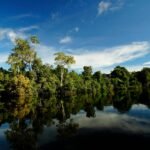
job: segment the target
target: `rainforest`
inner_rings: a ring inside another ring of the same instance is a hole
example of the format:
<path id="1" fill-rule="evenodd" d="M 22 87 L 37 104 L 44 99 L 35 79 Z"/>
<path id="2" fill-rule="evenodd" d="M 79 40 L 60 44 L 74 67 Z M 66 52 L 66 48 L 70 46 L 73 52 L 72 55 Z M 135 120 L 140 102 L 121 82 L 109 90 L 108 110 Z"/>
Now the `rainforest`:
<path id="1" fill-rule="evenodd" d="M 140 71 L 134 72 L 129 72 L 125 67 L 117 66 L 114 69 L 110 74 L 105 74 L 100 71 L 92 72 L 92 66 L 84 66 L 81 74 L 71 69 L 71 65 L 76 62 L 73 56 L 61 52 L 55 53 L 55 64 L 43 64 L 42 60 L 38 57 L 34 48 L 36 44 L 40 44 L 36 36 L 33 36 L 28 39 L 23 39 L 19 38 L 15 40 L 15 45 L 8 58 L 7 62 L 11 67 L 8 69 L 0 68 L 0 121 L 1 129 L 5 128 L 5 132 L 0 131 L 6 139 L 12 149 L 24 150 L 27 149 L 48 149 L 49 147 L 66 149 L 66 147 L 70 142 L 72 146 L 69 149 L 75 149 L 79 146 L 84 146 L 78 141 L 84 141 L 85 140 L 93 143 L 95 139 L 97 141 L 93 133 L 89 135 L 79 136 L 80 135 L 74 136 L 78 131 L 79 127 L 79 123 L 74 121 L 73 116 L 79 115 L 80 117 L 90 118 L 94 118 L 99 115 L 104 123 L 109 115 L 105 114 L 104 118 L 100 115 L 108 108 L 112 111 L 116 110 L 117 115 L 122 115 L 127 113 L 134 108 L 143 107 L 145 108 L 147 112 L 144 116 L 150 115 L 150 68 L 144 68 Z M 148 141 L 150 137 L 144 138 L 134 133 L 132 136 L 126 133 L 118 132 L 122 129 L 114 130 L 115 134 L 105 129 L 100 132 L 100 137 L 95 136 L 103 141 L 120 140 L 119 136 L 123 137 L 122 143 L 125 139 L 129 142 L 133 137 L 136 141 Z M 52 126 L 55 127 L 59 141 L 52 144 L 47 143 L 46 145 L 39 144 L 38 139 L 45 129 Z M 68 140 L 71 138 L 72 136 L 72 140 Z M 84 117 L 81 115 L 85 114 Z"/>

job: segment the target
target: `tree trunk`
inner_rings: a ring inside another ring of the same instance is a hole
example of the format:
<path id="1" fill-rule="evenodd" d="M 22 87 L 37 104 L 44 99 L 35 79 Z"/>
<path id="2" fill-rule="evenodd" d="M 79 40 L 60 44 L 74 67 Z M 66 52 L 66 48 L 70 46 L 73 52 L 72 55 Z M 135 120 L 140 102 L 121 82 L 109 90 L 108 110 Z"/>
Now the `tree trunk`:
<path id="1" fill-rule="evenodd" d="M 63 119 L 63 121 L 66 117 L 64 106 L 64 104 L 62 100 L 59 102 L 61 103 L 61 107 Z"/>
<path id="2" fill-rule="evenodd" d="M 63 67 L 61 70 L 61 81 L 60 85 L 62 88 L 63 84 L 64 72 Z"/>

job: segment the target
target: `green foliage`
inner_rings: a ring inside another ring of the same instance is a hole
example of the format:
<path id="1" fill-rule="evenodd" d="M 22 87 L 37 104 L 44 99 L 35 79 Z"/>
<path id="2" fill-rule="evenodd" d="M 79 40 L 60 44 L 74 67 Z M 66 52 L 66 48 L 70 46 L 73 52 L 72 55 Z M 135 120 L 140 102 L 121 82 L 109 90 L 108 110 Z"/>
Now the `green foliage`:
<path id="1" fill-rule="evenodd" d="M 85 66 L 83 67 L 84 71 L 82 73 L 84 80 L 90 80 L 92 76 L 92 67 L 90 66 Z"/>
<path id="2" fill-rule="evenodd" d="M 117 66 L 111 73 L 112 82 L 114 86 L 115 91 L 116 90 L 123 89 L 126 91 L 128 90 L 129 86 L 130 73 L 129 73 L 127 69 L 123 67 Z"/>
<path id="3" fill-rule="evenodd" d="M 2 68 L 0 68 L 0 95 L 1 95 L 4 90 L 5 90 L 5 86 L 9 79 L 9 72 L 5 70 Z M 0 97 L 1 97 L 2 96 L 0 96 Z"/>
<path id="4" fill-rule="evenodd" d="M 35 58 L 36 58 L 36 54 L 34 50 L 30 45 L 29 41 L 28 40 L 24 40 L 19 38 L 15 40 L 15 46 L 12 50 L 12 52 L 8 58 L 7 63 L 11 65 L 11 70 L 12 70 L 14 74 L 23 73 L 27 70 L 32 70 L 32 66 Z M 35 38 L 31 37 L 33 38 L 31 38 L 32 42 L 35 42 Z"/>
<path id="5" fill-rule="evenodd" d="M 71 64 L 75 64 L 75 61 L 73 56 L 68 56 L 66 55 L 62 52 L 57 52 L 59 53 L 55 53 L 55 57 L 56 55 L 55 60 L 55 64 L 60 67 L 60 87 L 64 86 L 63 85 L 64 79 L 64 69 L 67 65 L 68 68 Z"/>
<path id="6" fill-rule="evenodd" d="M 68 56 L 66 55 L 62 52 L 57 52 L 59 53 L 55 53 L 55 57 L 56 55 L 55 60 L 56 62 L 55 63 L 56 65 L 61 66 L 63 67 L 68 66 L 72 64 L 75 64 L 75 61 L 73 57 L 72 56 Z"/>
<path id="7" fill-rule="evenodd" d="M 37 138 L 36 134 L 38 134 L 34 132 L 34 130 L 28 127 L 24 120 L 23 120 L 19 122 L 13 122 L 11 125 L 11 130 L 9 130 L 5 132 L 7 140 L 11 143 L 11 148 L 16 150 L 20 150 L 20 149 L 24 150 L 28 149 L 33 150 L 37 150 L 37 145 L 36 140 L 37 142 Z"/>
<path id="8" fill-rule="evenodd" d="M 37 37 L 35 36 L 31 36 L 30 38 L 31 42 L 35 44 L 39 44 L 39 41 Z"/>
<path id="9" fill-rule="evenodd" d="M 53 70 L 51 66 L 47 65 L 41 65 L 41 67 L 40 65 L 38 69 L 37 67 L 35 71 L 36 73 L 36 77 L 35 81 L 36 83 L 36 87 L 40 97 L 47 97 L 47 98 L 51 96 L 53 94 L 55 94 L 57 87 L 59 83 L 58 77 L 53 73 Z"/>
<path id="10" fill-rule="evenodd" d="M 42 60 L 38 58 L 36 53 L 33 48 L 34 44 L 39 44 L 37 37 L 33 36 L 29 39 L 31 40 L 16 39 L 16 43 L 7 61 L 11 68 L 7 70 L 0 68 L 0 124 L 7 120 L 12 123 L 11 126 L 11 130 L 6 132 L 7 139 L 12 143 L 12 148 L 17 149 L 37 149 L 36 141 L 37 139 L 37 133 L 41 133 L 45 125 L 48 126 L 52 124 L 54 118 L 57 119 L 60 124 L 58 128 L 59 137 L 69 137 L 77 131 L 78 127 L 79 126 L 71 121 L 66 123 L 65 121 L 73 114 L 77 113 L 81 110 L 85 110 L 87 117 L 95 117 L 95 107 L 102 111 L 105 106 L 112 104 L 119 112 L 123 113 L 129 110 L 133 103 L 140 103 L 145 104 L 150 108 L 150 68 L 143 68 L 142 71 L 130 73 L 126 68 L 118 66 L 109 74 L 103 74 L 99 71 L 93 73 L 91 66 L 84 66 L 81 74 L 74 71 L 70 71 L 67 67 L 75 63 L 74 57 L 61 52 L 55 54 L 55 64 L 58 65 L 54 68 L 48 64 L 43 64 Z M 29 125 L 23 120 L 32 120 Z M 11 122 L 15 120 L 15 122 Z"/>
<path id="11" fill-rule="evenodd" d="M 5 88 L 5 93 L 8 97 L 7 96 L 7 101 L 10 103 L 8 107 L 9 107 L 14 117 L 22 118 L 29 113 L 31 109 L 36 103 L 36 99 L 34 99 L 36 95 L 35 91 L 34 91 L 32 82 L 28 78 L 23 75 L 19 75 L 12 77 L 7 84 Z"/>
<path id="12" fill-rule="evenodd" d="M 96 80 L 98 81 L 96 82 L 100 82 L 102 77 L 102 75 L 100 71 L 98 71 L 93 74 L 93 79 Z"/>
<path id="13" fill-rule="evenodd" d="M 119 79 L 124 81 L 128 81 L 130 74 L 127 69 L 123 67 L 117 66 L 111 73 L 111 77 L 114 78 L 119 78 Z"/>
<path id="14" fill-rule="evenodd" d="M 86 104 L 97 104 L 100 109 L 103 103 L 107 104 L 115 98 L 116 100 L 113 102 L 123 101 L 125 93 L 129 93 L 129 98 L 139 101 L 138 97 L 143 97 L 140 98 L 142 102 L 150 105 L 150 68 L 143 68 L 143 70 L 139 72 L 130 73 L 125 67 L 118 66 L 109 74 L 103 74 L 99 71 L 93 72 L 91 66 L 83 66 L 83 71 L 80 75 L 74 71 L 70 71 L 68 67 L 76 62 L 73 56 L 69 56 L 62 52 L 55 53 L 55 64 L 58 65 L 54 68 L 48 64 L 43 64 L 42 60 L 38 58 L 36 53 L 34 49 L 35 44 L 40 43 L 36 36 L 32 36 L 29 40 L 20 39 L 16 39 L 16 43 L 7 61 L 11 68 L 7 71 L 0 67 L 0 100 L 3 108 L 6 103 L 7 108 L 14 107 L 11 111 L 14 117 L 22 118 L 28 114 L 33 108 L 37 106 L 43 107 L 46 109 L 42 109 L 42 113 L 46 112 L 59 114 L 56 110 L 50 111 L 51 103 L 55 109 L 56 102 L 60 108 L 60 115 L 63 111 L 66 118 L 69 117 L 70 112 L 76 112 L 75 107 L 79 108 L 78 109 Z M 86 95 L 86 101 L 83 97 L 83 102 L 80 102 L 74 98 L 69 98 L 74 96 L 75 97 L 80 95 Z M 58 102 L 54 101 L 51 99 L 55 95 L 61 100 Z M 91 108 L 91 112 L 95 113 Z M 147 98 L 147 101 L 143 100 Z M 118 97 L 115 95 L 119 95 Z"/>

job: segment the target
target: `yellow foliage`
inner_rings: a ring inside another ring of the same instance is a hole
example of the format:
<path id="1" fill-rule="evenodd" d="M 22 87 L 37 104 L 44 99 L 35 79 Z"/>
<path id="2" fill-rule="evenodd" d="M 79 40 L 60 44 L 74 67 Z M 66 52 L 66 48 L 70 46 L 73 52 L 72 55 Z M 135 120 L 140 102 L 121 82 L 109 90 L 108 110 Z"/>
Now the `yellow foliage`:
<path id="1" fill-rule="evenodd" d="M 18 75 L 14 77 L 13 76 L 10 86 L 11 86 L 10 90 L 14 92 L 12 93 L 16 93 L 14 94 L 19 96 L 17 97 L 21 97 L 25 96 L 23 97 L 30 95 L 32 95 L 32 88 L 31 83 L 29 79 L 23 75 Z"/>
<path id="2" fill-rule="evenodd" d="M 32 85 L 29 79 L 23 75 L 19 74 L 21 75 L 18 75 L 12 78 L 10 86 L 10 92 L 14 91 L 12 92 L 14 93 L 11 93 L 16 95 L 15 101 L 14 99 L 13 104 L 12 112 L 13 116 L 18 118 L 20 119 L 24 117 L 29 114 L 30 111 L 33 104 L 32 94 L 33 96 L 32 89 Z"/>

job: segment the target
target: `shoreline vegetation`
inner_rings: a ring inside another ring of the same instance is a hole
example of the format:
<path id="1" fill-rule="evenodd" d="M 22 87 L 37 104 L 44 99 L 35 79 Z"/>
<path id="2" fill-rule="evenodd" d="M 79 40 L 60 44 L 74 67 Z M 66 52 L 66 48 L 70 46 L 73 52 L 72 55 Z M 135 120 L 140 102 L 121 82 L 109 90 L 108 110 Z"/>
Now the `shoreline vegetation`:
<path id="1" fill-rule="evenodd" d="M 121 105 L 120 102 L 124 101 L 128 103 L 127 99 L 132 99 L 129 101 L 135 101 L 138 103 L 143 103 L 150 107 L 150 68 L 144 68 L 140 71 L 136 72 L 129 72 L 125 67 L 117 66 L 114 69 L 110 74 L 103 74 L 99 71 L 93 72 L 91 66 L 83 66 L 83 71 L 80 75 L 74 71 L 67 71 L 70 66 L 75 63 L 74 57 L 67 55 L 63 52 L 59 52 L 55 54 L 55 68 L 48 64 L 43 64 L 42 60 L 38 57 L 34 49 L 34 45 L 40 43 L 36 36 L 33 36 L 26 40 L 20 38 L 16 39 L 15 45 L 11 53 L 8 58 L 7 62 L 11 67 L 7 70 L 3 69 L 5 68 L 0 68 L 0 109 L 7 108 L 11 110 L 14 117 L 22 118 L 30 113 L 30 111 L 39 106 L 44 106 L 48 107 L 50 105 L 56 109 L 61 109 L 65 118 L 64 107 L 66 101 L 63 99 L 70 97 L 82 97 L 82 95 L 87 95 L 87 103 L 88 101 L 88 97 L 92 97 L 92 99 L 98 99 L 95 103 L 101 103 L 102 98 L 106 103 L 110 101 L 116 105 Z M 73 104 L 80 103 L 76 100 L 71 100 Z M 55 95 L 59 101 L 59 103 L 54 97 Z M 112 100 L 114 98 L 115 102 Z"/>
<path id="2" fill-rule="evenodd" d="M 39 40 L 34 36 L 29 39 L 31 40 L 16 39 L 16 43 L 8 59 L 7 63 L 10 64 L 10 68 L 7 70 L 3 68 L 0 68 L 0 126 L 6 123 L 10 124 L 8 130 L 4 133 L 8 142 L 10 143 L 11 148 L 16 150 L 37 149 L 39 148 L 38 142 L 38 138 L 42 133 L 45 127 L 49 127 L 55 124 L 53 120 L 58 120 L 56 126 L 59 140 L 50 144 L 40 147 L 40 149 L 59 148 L 65 149 L 68 144 L 68 140 L 74 150 L 74 145 L 80 145 L 85 146 L 84 142 L 89 143 L 91 142 L 91 147 L 95 143 L 95 139 L 101 139 L 102 143 L 114 140 L 114 143 L 120 139 L 124 139 L 130 143 L 130 141 L 125 139 L 133 139 L 134 137 L 137 145 L 137 141 L 146 142 L 149 140 L 149 136 L 147 137 L 138 135 L 126 135 L 118 133 L 100 132 L 100 134 L 94 134 L 98 131 L 90 135 L 81 136 L 72 136 L 77 133 L 79 127 L 79 123 L 74 123 L 71 119 L 71 114 L 76 114 L 82 110 L 86 111 L 86 117 L 96 117 L 96 109 L 102 111 L 105 106 L 113 106 L 120 113 L 125 113 L 129 111 L 133 104 L 143 104 L 150 108 L 150 68 L 144 68 L 140 71 L 136 72 L 129 72 L 126 68 L 119 66 L 115 67 L 113 71 L 109 74 L 103 74 L 99 71 L 93 73 L 91 66 L 84 66 L 82 74 L 79 74 L 74 71 L 68 71 L 68 67 L 75 63 L 75 61 L 73 57 L 61 52 L 55 54 L 55 61 L 56 67 L 54 68 L 48 64 L 43 64 L 41 60 L 37 55 L 33 48 L 33 44 L 39 44 Z M 87 149 L 90 148 L 87 143 Z M 124 144 L 124 140 L 120 140 Z M 71 122 L 68 122 L 69 118 Z M 93 141 L 90 141 L 92 137 Z M 80 138 L 80 141 L 76 140 Z"/>

